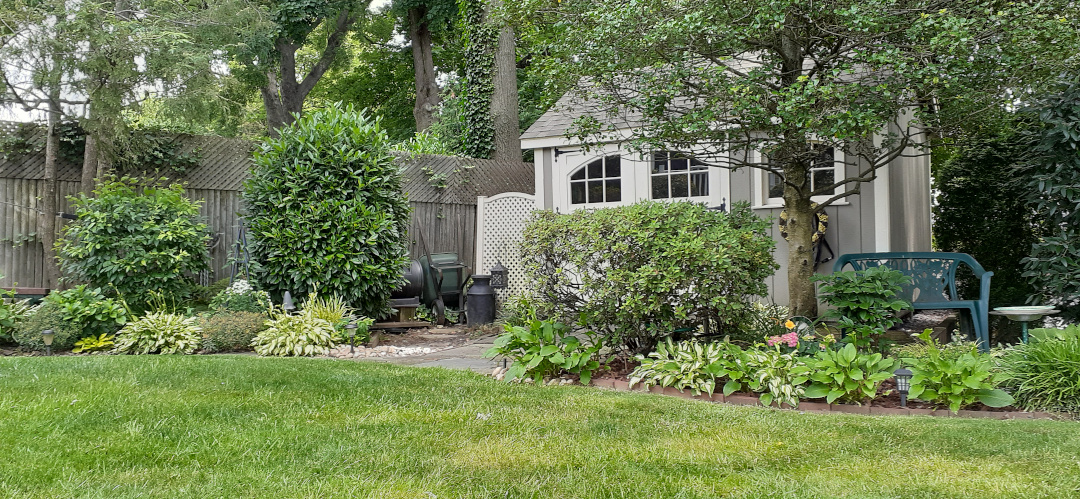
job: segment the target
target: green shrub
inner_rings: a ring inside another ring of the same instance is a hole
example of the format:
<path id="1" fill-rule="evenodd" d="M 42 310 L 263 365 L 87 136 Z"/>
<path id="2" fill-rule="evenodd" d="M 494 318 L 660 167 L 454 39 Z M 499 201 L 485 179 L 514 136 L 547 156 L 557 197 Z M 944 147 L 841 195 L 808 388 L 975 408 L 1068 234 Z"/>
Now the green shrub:
<path id="1" fill-rule="evenodd" d="M 248 280 L 239 279 L 215 295 L 210 302 L 209 306 L 211 310 L 223 312 L 250 312 L 267 314 L 272 305 L 269 294 L 264 291 L 255 290 Z"/>
<path id="2" fill-rule="evenodd" d="M 629 376 L 630 388 L 640 382 L 647 388 L 652 386 L 673 387 L 681 391 L 688 388 L 696 395 L 705 392 L 712 396 L 716 388 L 717 379 L 726 375 L 724 359 L 729 352 L 729 344 L 716 342 L 702 343 L 696 340 L 685 341 L 676 343 L 669 337 L 657 345 L 657 350 L 646 356 L 639 355 L 635 358 L 641 363 Z"/>
<path id="3" fill-rule="evenodd" d="M 1061 411 L 1075 414 L 1080 412 L 1080 325 L 1062 330 L 1033 330 L 1028 344 L 1020 344 L 1007 351 L 1001 358 L 998 379 L 1003 387 L 1015 397 L 1017 406 L 1030 411 Z"/>
<path id="4" fill-rule="evenodd" d="M 126 325 L 117 335 L 115 352 L 139 355 L 155 353 L 166 354 L 191 354 L 198 348 L 201 340 L 201 330 L 195 323 L 195 318 L 163 312 L 152 312 Z"/>
<path id="5" fill-rule="evenodd" d="M 505 376 L 506 381 L 527 377 L 539 382 L 546 377 L 553 377 L 565 372 L 578 375 L 582 384 L 589 384 L 593 374 L 601 365 L 599 353 L 603 346 L 602 342 L 591 333 L 586 333 L 589 337 L 589 345 L 584 344 L 576 337 L 571 334 L 570 327 L 562 323 L 534 320 L 529 322 L 528 327 L 504 325 L 505 332 L 495 339 L 493 347 L 484 354 L 490 357 L 501 355 L 512 359 L 512 365 L 508 369 Z"/>
<path id="6" fill-rule="evenodd" d="M 115 347 L 115 335 L 111 335 L 103 333 L 97 336 L 88 336 L 76 341 L 72 350 L 73 353 L 79 353 L 96 352 L 110 350 Z"/>
<path id="7" fill-rule="evenodd" d="M 641 353 L 652 351 L 656 343 L 680 328 L 696 329 L 706 321 L 718 335 L 735 328 L 739 314 L 749 306 L 751 296 L 766 294 L 765 279 L 778 268 L 770 253 L 776 243 L 767 235 L 768 224 L 752 214 L 745 204 L 733 206 L 731 214 L 709 210 L 697 203 L 640 202 L 629 206 L 577 211 L 563 215 L 548 211 L 538 211 L 525 229 L 521 248 L 526 270 L 539 301 L 552 306 L 555 317 L 569 317 L 602 334 L 608 344 Z"/>
<path id="8" fill-rule="evenodd" d="M 70 349 L 78 339 L 83 337 L 82 329 L 78 324 L 66 319 L 62 308 L 56 302 L 45 301 L 33 309 L 25 319 L 16 323 L 13 338 L 23 349 L 42 351 L 46 349 L 41 339 L 41 331 L 48 329 L 53 330 L 54 334 L 52 349 L 57 351 Z"/>
<path id="9" fill-rule="evenodd" d="M 305 313 L 290 315 L 274 311 L 265 329 L 256 335 L 251 344 L 258 355 L 271 356 L 308 356 L 320 354 L 324 354 L 335 345 L 333 326 L 328 322 Z"/>
<path id="10" fill-rule="evenodd" d="M 81 329 L 80 338 L 88 336 L 96 336 L 115 333 L 128 322 L 128 311 L 123 301 L 115 298 L 106 298 L 103 292 L 96 288 L 92 289 L 83 284 L 74 288 L 50 293 L 44 301 L 57 304 L 63 312 L 65 320 L 70 321 Z"/>
<path id="11" fill-rule="evenodd" d="M 831 404 L 836 401 L 860 403 L 876 398 L 879 385 L 884 381 L 892 377 L 897 364 L 894 360 L 883 357 L 880 353 L 866 354 L 859 354 L 854 344 L 849 343 L 838 349 L 826 349 L 818 352 L 815 358 L 808 360 L 809 378 L 813 383 L 805 390 L 804 396 L 808 398 L 826 398 L 826 402 Z"/>
<path id="12" fill-rule="evenodd" d="M 902 345 L 894 346 L 890 349 L 891 356 L 895 358 L 905 358 L 921 360 L 929 359 L 931 349 L 936 350 L 937 354 L 942 358 L 952 361 L 958 360 L 963 355 L 969 353 L 977 353 L 977 342 L 965 340 L 954 337 L 953 341 L 943 344 L 936 344 L 932 345 L 922 341 Z"/>
<path id="13" fill-rule="evenodd" d="M 348 323 L 351 316 L 351 309 L 345 304 L 341 298 L 335 295 L 328 297 L 318 296 L 316 292 L 312 292 L 303 304 L 303 311 L 313 317 L 324 320 L 331 324 L 335 330 L 340 332 Z"/>
<path id="14" fill-rule="evenodd" d="M 819 289 L 819 296 L 822 301 L 836 308 L 823 314 L 824 318 L 838 319 L 840 327 L 849 334 L 844 340 L 853 342 L 861 350 L 873 349 L 882 352 L 885 347 L 882 338 L 885 331 L 902 321 L 895 314 L 900 311 L 911 308 L 911 304 L 898 297 L 902 291 L 902 285 L 910 282 L 910 278 L 901 272 L 880 265 L 862 270 L 839 272 L 822 276 L 814 276 L 812 280 L 822 283 Z"/>
<path id="15" fill-rule="evenodd" d="M 233 311 L 231 312 L 221 312 L 205 315 L 197 319 L 196 323 L 202 331 L 202 349 L 208 353 L 250 350 L 252 341 L 258 333 L 264 329 L 267 318 L 265 313 L 242 311 Z"/>
<path id="16" fill-rule="evenodd" d="M 5 342 L 14 341 L 14 332 L 18 323 L 28 318 L 32 310 L 28 300 L 14 300 L 15 292 L 0 290 L 0 342 Z M 4 274 L 0 274 L 1 279 Z"/>
<path id="17" fill-rule="evenodd" d="M 184 197 L 184 189 L 178 184 L 162 187 L 127 177 L 110 177 L 102 181 L 93 197 L 80 196 L 73 202 L 78 220 L 65 225 L 56 250 L 66 277 L 117 293 L 132 306 L 143 310 L 153 299 L 151 292 L 159 293 L 172 302 L 183 301 L 191 291 L 194 283 L 192 276 L 208 267 L 208 231 L 199 214 L 199 204 Z"/>
<path id="18" fill-rule="evenodd" d="M 299 297 L 317 288 L 320 292 L 339 296 L 349 305 L 367 317 L 379 317 L 387 311 L 390 292 L 402 282 L 401 270 L 407 262 L 406 247 L 409 207 L 401 186 L 401 175 L 390 151 L 390 145 L 378 119 L 371 119 L 349 107 L 334 105 L 307 113 L 291 125 L 280 130 L 280 137 L 268 139 L 256 154 L 254 171 L 244 187 L 243 195 L 251 231 L 251 255 L 260 265 L 254 270 L 260 285 L 277 299 L 287 290 Z"/>
<path id="19" fill-rule="evenodd" d="M 990 355 L 973 352 L 965 353 L 955 360 L 942 356 L 937 342 L 930 337 L 931 330 L 926 330 L 918 337 L 929 346 L 927 359 L 903 358 L 902 361 L 909 366 L 913 374 L 909 396 L 929 402 L 941 407 L 948 407 L 953 413 L 977 401 L 992 407 L 1002 407 L 1014 403 L 1013 398 L 1005 392 L 996 388 L 996 383 L 992 374 L 993 361 Z"/>

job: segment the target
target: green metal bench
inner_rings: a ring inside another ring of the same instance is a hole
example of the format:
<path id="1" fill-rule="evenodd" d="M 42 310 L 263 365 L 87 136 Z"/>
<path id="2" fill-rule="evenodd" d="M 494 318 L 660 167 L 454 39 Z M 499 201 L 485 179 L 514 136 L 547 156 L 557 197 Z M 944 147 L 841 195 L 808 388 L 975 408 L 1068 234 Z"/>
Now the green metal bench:
<path id="1" fill-rule="evenodd" d="M 862 270 L 871 267 L 882 266 L 899 271 L 911 278 L 911 282 L 903 287 L 901 298 L 911 302 L 915 310 L 959 309 L 969 311 L 971 322 L 980 350 L 985 351 L 989 348 L 988 312 L 989 286 L 993 272 L 985 271 L 973 257 L 964 253 L 936 252 L 884 252 L 847 254 L 841 256 L 834 265 L 834 272 L 839 272 L 849 265 L 855 270 Z M 979 281 L 979 300 L 961 299 L 956 291 L 956 272 L 961 265 L 968 266 Z"/>

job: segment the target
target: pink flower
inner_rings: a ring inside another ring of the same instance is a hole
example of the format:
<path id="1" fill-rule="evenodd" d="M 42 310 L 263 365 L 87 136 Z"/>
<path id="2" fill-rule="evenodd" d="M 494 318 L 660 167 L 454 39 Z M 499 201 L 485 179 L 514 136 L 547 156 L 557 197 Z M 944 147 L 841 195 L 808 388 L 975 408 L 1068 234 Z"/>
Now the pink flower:
<path id="1" fill-rule="evenodd" d="M 782 340 L 781 336 L 771 336 L 766 339 L 767 346 L 772 346 L 776 344 L 781 342 Z"/>
<path id="2" fill-rule="evenodd" d="M 789 347 L 797 347 L 799 339 L 798 334 L 794 332 L 790 332 L 782 336 L 781 339 L 786 342 Z"/>

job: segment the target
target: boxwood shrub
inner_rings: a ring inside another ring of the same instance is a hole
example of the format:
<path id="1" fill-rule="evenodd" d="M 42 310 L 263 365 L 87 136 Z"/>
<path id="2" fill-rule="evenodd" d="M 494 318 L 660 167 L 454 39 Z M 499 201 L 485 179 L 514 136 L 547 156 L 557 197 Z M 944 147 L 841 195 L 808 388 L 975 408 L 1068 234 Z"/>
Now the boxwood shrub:
<path id="1" fill-rule="evenodd" d="M 670 203 L 646 201 L 627 206 L 560 214 L 546 211 L 538 212 L 525 229 L 521 248 L 530 282 L 534 284 L 537 299 L 554 307 L 555 313 L 605 335 L 606 343 L 644 354 L 653 350 L 657 341 L 679 330 L 709 323 L 714 334 L 733 329 L 755 295 L 766 295 L 765 279 L 778 268 L 771 254 L 775 243 L 767 234 L 768 223 L 752 214 L 746 204 L 735 205 L 731 213 L 709 210 L 698 203 L 680 202 Z"/>

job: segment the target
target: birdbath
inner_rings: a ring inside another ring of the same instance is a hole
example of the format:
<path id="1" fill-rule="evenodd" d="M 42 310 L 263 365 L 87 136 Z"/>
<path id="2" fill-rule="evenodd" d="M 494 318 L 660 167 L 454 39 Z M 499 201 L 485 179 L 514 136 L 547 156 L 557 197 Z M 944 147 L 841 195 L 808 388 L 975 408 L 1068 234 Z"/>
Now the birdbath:
<path id="1" fill-rule="evenodd" d="M 1003 316 L 1010 320 L 1020 322 L 1022 329 L 1022 340 L 1025 345 L 1028 341 L 1028 322 L 1041 319 L 1046 315 L 1056 314 L 1060 312 L 1051 306 L 1022 306 L 1020 307 L 997 307 L 988 314 L 993 315 Z"/>

